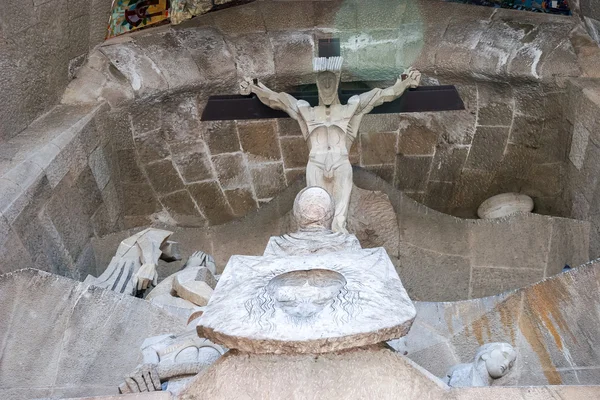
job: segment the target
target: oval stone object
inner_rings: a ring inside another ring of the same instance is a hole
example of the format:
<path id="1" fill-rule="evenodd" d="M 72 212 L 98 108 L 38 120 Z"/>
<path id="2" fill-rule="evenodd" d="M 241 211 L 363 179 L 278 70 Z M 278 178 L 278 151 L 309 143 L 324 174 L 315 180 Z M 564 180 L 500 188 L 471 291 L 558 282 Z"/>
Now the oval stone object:
<path id="1" fill-rule="evenodd" d="M 477 211 L 478 216 L 483 219 L 490 219 L 503 217 L 520 212 L 531 212 L 534 207 L 534 203 L 531 197 L 524 194 L 516 193 L 504 193 L 489 198 L 480 205 Z"/>

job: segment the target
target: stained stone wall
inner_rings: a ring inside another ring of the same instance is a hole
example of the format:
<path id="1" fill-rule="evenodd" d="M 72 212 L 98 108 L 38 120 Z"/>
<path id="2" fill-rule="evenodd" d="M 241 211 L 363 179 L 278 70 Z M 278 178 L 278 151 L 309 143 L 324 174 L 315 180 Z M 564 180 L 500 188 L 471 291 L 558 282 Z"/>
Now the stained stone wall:
<path id="1" fill-rule="evenodd" d="M 492 342 L 508 342 L 514 346 L 518 355 L 512 372 L 495 382 L 493 386 L 590 385 L 596 385 L 600 377 L 600 365 L 598 361 L 598 329 L 600 322 L 596 313 L 592 311 L 600 301 L 598 288 L 600 264 L 598 260 L 530 286 L 501 295 L 461 302 L 445 303 L 416 302 L 417 316 L 411 330 L 400 345 L 411 359 L 437 376 L 443 376 L 450 367 L 458 363 L 471 362 L 479 346 Z"/>
<path id="2" fill-rule="evenodd" d="M 82 65 L 89 50 L 105 38 L 111 4 L 111 0 L 3 0 L 0 15 L 0 101 L 0 144 L 23 130 L 35 119 L 58 103 L 66 86 L 72 78 L 76 68 Z"/>
<path id="3" fill-rule="evenodd" d="M 121 204 L 117 190 L 118 177 L 112 172 L 118 170 L 112 165 L 116 160 L 114 146 L 118 146 L 104 132 L 110 131 L 107 127 L 106 106 L 67 106 L 61 105 L 33 123 L 26 131 L 0 145 L 0 258 L 0 274 L 23 268 L 34 268 L 77 279 L 84 279 L 88 273 L 96 274 L 96 264 L 90 241 L 91 237 L 122 229 Z"/>

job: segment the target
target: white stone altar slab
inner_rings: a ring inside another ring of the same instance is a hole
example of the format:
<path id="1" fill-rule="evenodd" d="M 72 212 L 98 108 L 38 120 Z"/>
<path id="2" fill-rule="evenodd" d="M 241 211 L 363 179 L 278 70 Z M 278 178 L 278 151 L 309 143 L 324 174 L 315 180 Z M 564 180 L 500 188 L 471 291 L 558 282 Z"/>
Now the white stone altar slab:
<path id="1" fill-rule="evenodd" d="M 322 353 L 373 344 L 404 336 L 408 331 L 416 315 L 416 310 L 404 288 L 391 261 L 383 248 L 375 248 L 331 253 L 323 255 L 276 257 L 232 256 L 226 267 L 197 327 L 199 336 L 207 338 L 228 348 L 254 353 Z"/>

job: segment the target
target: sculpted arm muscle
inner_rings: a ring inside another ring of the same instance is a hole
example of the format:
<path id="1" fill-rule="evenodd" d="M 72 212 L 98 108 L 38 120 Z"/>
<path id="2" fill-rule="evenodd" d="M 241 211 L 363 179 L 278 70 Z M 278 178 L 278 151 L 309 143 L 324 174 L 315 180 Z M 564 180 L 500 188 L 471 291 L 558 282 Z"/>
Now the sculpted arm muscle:
<path id="1" fill-rule="evenodd" d="M 272 108 L 286 112 L 290 117 L 297 120 L 298 116 L 297 100 L 292 96 L 283 92 L 276 93 L 260 82 L 255 83 L 252 79 L 246 78 L 241 85 L 241 94 L 248 95 L 246 94 L 255 93 L 262 103 Z"/>

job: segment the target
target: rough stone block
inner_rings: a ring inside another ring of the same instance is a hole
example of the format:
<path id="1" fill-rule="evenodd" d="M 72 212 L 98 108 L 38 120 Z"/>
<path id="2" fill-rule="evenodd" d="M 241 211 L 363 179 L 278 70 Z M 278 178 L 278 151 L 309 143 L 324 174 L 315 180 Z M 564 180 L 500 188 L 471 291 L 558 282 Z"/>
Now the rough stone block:
<path id="1" fill-rule="evenodd" d="M 265 22 L 257 4 L 246 4 L 248 5 L 239 6 L 225 10 L 215 11 L 212 15 L 215 26 L 225 35 L 241 35 L 247 37 L 250 33 L 266 32 Z"/>
<path id="2" fill-rule="evenodd" d="M 50 163 L 46 169 L 46 174 L 50 183 L 53 187 L 57 185 L 67 173 L 71 172 L 76 175 L 83 170 L 87 164 L 87 155 L 86 155 L 81 142 L 76 136 L 63 148 L 54 160 Z"/>
<path id="3" fill-rule="evenodd" d="M 515 115 L 510 135 L 510 143 L 520 144 L 532 148 L 538 148 L 542 146 L 544 139 L 542 134 L 543 132 L 544 121 L 533 117 L 519 115 Z"/>
<path id="4" fill-rule="evenodd" d="M 406 118 L 410 118 L 405 115 L 399 114 L 368 114 L 363 117 L 359 130 L 360 133 L 385 132 L 394 132 L 398 130 L 400 126 L 403 126 Z"/>
<path id="5" fill-rule="evenodd" d="M 200 126 L 202 137 L 208 146 L 212 155 L 226 153 L 237 152 L 241 150 L 240 144 L 236 128 L 236 125 L 234 121 L 203 121 Z"/>
<path id="6" fill-rule="evenodd" d="M 121 188 L 123 193 L 122 198 L 123 214 L 127 216 L 149 215 L 159 210 L 159 204 L 155 194 L 150 185 L 146 183 L 122 183 Z"/>
<path id="7" fill-rule="evenodd" d="M 162 116 L 162 127 L 166 138 L 170 141 L 176 142 L 186 140 L 197 140 L 200 129 L 200 114 L 198 108 L 198 100 L 194 97 L 186 96 L 182 98 L 177 97 L 169 100 L 163 103 Z"/>
<path id="8" fill-rule="evenodd" d="M 183 183 L 171 160 L 164 160 L 145 165 L 146 173 L 151 184 L 155 191 L 159 194 L 167 194 L 184 188 Z"/>
<path id="9" fill-rule="evenodd" d="M 296 33 L 278 32 L 269 34 L 274 51 L 274 59 L 276 75 L 283 80 L 289 85 L 293 85 L 303 83 L 313 82 L 312 61 L 314 54 L 314 44 L 312 35 L 304 33 Z"/>
<path id="10" fill-rule="evenodd" d="M 238 122 L 237 127 L 242 148 L 251 163 L 255 162 L 274 161 L 280 160 L 281 156 L 279 148 L 278 137 L 275 130 L 275 121 L 269 121 L 243 122 Z"/>
<path id="11" fill-rule="evenodd" d="M 425 190 L 433 156 L 405 156 L 401 154 L 396 157 L 396 164 L 395 185 L 399 190 L 414 191 L 421 191 Z"/>
<path id="12" fill-rule="evenodd" d="M 451 203 L 454 208 L 459 209 L 470 209 L 474 218 L 477 207 L 488 197 L 488 193 L 493 177 L 493 173 L 486 171 L 470 169 L 463 169 L 456 185 Z"/>
<path id="13" fill-rule="evenodd" d="M 550 164 L 536 164 L 531 167 L 527 179 L 529 183 L 535 190 L 540 197 L 554 196 L 559 195 L 562 189 L 562 163 L 552 163 Z"/>
<path id="14" fill-rule="evenodd" d="M 357 8 L 357 4 L 350 2 L 341 2 L 313 2 L 315 21 L 315 26 L 318 28 L 330 28 L 334 27 L 337 30 L 351 30 L 358 29 Z"/>
<path id="15" fill-rule="evenodd" d="M 110 61 L 128 81 L 137 95 L 141 97 L 145 97 L 168 89 L 168 83 L 158 67 L 144 52 L 142 49 L 133 42 L 125 42 L 100 47 L 100 51 L 108 57 Z"/>
<path id="16" fill-rule="evenodd" d="M 103 190 L 109 182 L 111 173 L 110 168 L 106 160 L 104 153 L 104 147 L 99 146 L 91 153 L 88 160 L 88 164 L 94 177 L 96 181 L 97 187 L 101 190 Z"/>
<path id="17" fill-rule="evenodd" d="M 93 215 L 102 202 L 101 191 L 98 186 L 91 169 L 87 166 L 82 173 L 77 177 L 74 183 L 78 190 L 81 197 L 82 205 L 86 214 L 89 216 Z"/>
<path id="18" fill-rule="evenodd" d="M 432 180 L 452 182 L 456 181 L 460 175 L 462 169 L 469 151 L 469 148 L 451 146 L 443 144 L 436 146 L 430 177 Z"/>
<path id="19" fill-rule="evenodd" d="M 311 29 L 315 26 L 314 10 L 313 7 L 314 2 L 310 1 L 294 1 L 292 2 L 281 2 L 259 3 L 259 6 L 268 31 Z"/>
<path id="20" fill-rule="evenodd" d="M 561 272 L 564 265 L 577 266 L 583 264 L 589 260 L 590 225 L 587 223 L 557 218 L 553 220 L 553 226 L 551 243 L 546 270 L 546 276 L 552 276 Z"/>
<path id="21" fill-rule="evenodd" d="M 154 131 L 162 126 L 162 122 L 161 118 L 162 108 L 160 103 L 141 102 L 132 104 L 128 108 L 129 117 L 134 137 L 150 131 Z"/>
<path id="22" fill-rule="evenodd" d="M 142 162 L 147 163 L 163 159 L 170 155 L 169 149 L 163 132 L 160 128 L 155 130 L 146 132 L 134 138 L 136 149 L 140 159 Z"/>
<path id="23" fill-rule="evenodd" d="M 281 137 L 280 142 L 285 169 L 296 168 L 305 168 L 309 157 L 309 153 L 307 145 L 305 141 L 302 137 Z"/>
<path id="24" fill-rule="evenodd" d="M 172 160 L 185 183 L 205 180 L 214 179 L 215 173 L 211 164 L 210 155 L 204 142 L 200 141 L 192 142 L 185 141 L 183 142 L 175 143 L 170 146 L 172 154 Z"/>
<path id="25" fill-rule="evenodd" d="M 226 38 L 226 41 L 230 46 L 236 65 L 238 76 L 244 77 L 261 78 L 271 78 L 275 72 L 275 67 L 273 51 L 269 37 L 264 33 L 258 33 Z"/>
<path id="26" fill-rule="evenodd" d="M 134 183 L 140 183 L 146 181 L 142 171 L 137 162 L 137 159 L 135 151 L 127 149 L 128 150 L 116 150 L 116 159 L 118 166 L 119 177 L 121 182 Z"/>
<path id="27" fill-rule="evenodd" d="M 166 81 L 170 90 L 181 88 L 204 82 L 206 78 L 203 75 L 195 61 L 185 47 L 179 42 L 176 34 L 172 31 L 165 31 L 167 32 L 140 36 L 135 39 L 137 45 L 151 58 Z"/>
<path id="28" fill-rule="evenodd" d="M 471 285 L 472 287 L 471 298 L 479 298 L 499 294 L 517 287 L 523 287 L 543 279 L 543 272 L 542 270 L 520 268 L 516 267 L 509 268 L 473 267 L 473 272 Z"/>
<path id="29" fill-rule="evenodd" d="M 192 184 L 188 186 L 188 190 L 200 209 L 211 225 L 216 225 L 224 223 L 232 219 L 233 217 L 231 209 L 219 185 L 216 181 L 206 181 Z"/>
<path id="30" fill-rule="evenodd" d="M 509 85 L 497 83 L 478 83 L 477 88 L 479 96 L 478 124 L 485 126 L 510 126 L 512 120 L 513 110 L 513 96 L 512 89 Z"/>
<path id="31" fill-rule="evenodd" d="M 452 198 L 453 193 L 455 185 L 453 182 L 444 182 L 432 180 L 428 180 L 427 189 L 424 204 L 432 208 L 441 212 L 449 213 L 448 210 L 450 206 L 448 200 Z"/>
<path id="32" fill-rule="evenodd" d="M 297 121 L 290 118 L 276 118 L 277 123 L 277 127 L 279 136 L 303 136 L 299 125 Z"/>
<path id="33" fill-rule="evenodd" d="M 299 180 L 305 180 L 306 178 L 306 169 L 304 168 L 297 168 L 293 169 L 285 169 L 285 173 L 287 182 L 291 184 Z"/>
<path id="34" fill-rule="evenodd" d="M 438 134 L 436 131 L 432 130 L 431 121 L 427 122 L 416 118 L 406 117 L 402 122 L 400 129 L 400 135 L 398 145 L 398 152 L 407 155 L 430 155 L 434 153 L 435 147 L 438 141 Z"/>
<path id="35" fill-rule="evenodd" d="M 259 207 L 257 203 L 250 188 L 235 188 L 237 189 L 225 190 L 224 192 L 227 199 L 232 209 L 233 213 L 237 217 L 241 217 L 254 210 Z"/>
<path id="36" fill-rule="evenodd" d="M 213 28 L 189 28 L 185 29 L 175 30 L 177 39 L 191 54 L 201 73 L 208 82 L 212 81 L 217 82 L 215 90 L 230 88 L 230 90 L 235 88 L 237 82 L 236 75 L 235 61 L 220 33 Z"/>
<path id="37" fill-rule="evenodd" d="M 362 165 L 370 165 L 389 164 L 394 163 L 396 154 L 396 145 L 398 134 L 393 132 L 382 132 L 374 133 L 366 133 L 362 134 L 360 139 L 362 155 Z"/>
<path id="38" fill-rule="evenodd" d="M 285 189 L 286 185 L 286 181 L 282 163 L 270 163 L 266 164 L 262 164 L 254 165 L 249 169 L 252 177 L 252 183 L 258 199 L 265 199 L 272 198 Z"/>
<path id="39" fill-rule="evenodd" d="M 485 220 L 473 225 L 471 229 L 471 247 L 478 250 L 473 252 L 473 265 L 480 266 L 490 266 L 510 268 L 529 268 L 543 271 L 546 265 L 546 257 L 550 249 L 551 222 L 549 218 L 535 215 L 527 215 L 523 216 L 514 216 L 500 222 Z"/>
<path id="40" fill-rule="evenodd" d="M 204 226 L 205 220 L 200 214 L 195 205 L 189 193 L 185 190 L 181 190 L 170 194 L 161 198 L 161 202 L 179 226 Z"/>
<path id="41" fill-rule="evenodd" d="M 469 291 L 469 279 L 471 266 L 468 259 L 460 256 L 454 256 L 426 250 L 401 242 L 399 251 L 398 272 L 402 281 L 406 283 L 406 289 L 412 300 L 441 301 L 453 301 L 467 298 Z M 444 274 L 439 274 L 439 265 L 444 265 Z"/>
<path id="42" fill-rule="evenodd" d="M 394 184 L 395 164 L 389 164 L 387 165 L 366 166 L 365 169 L 373 173 L 392 185 Z"/>
<path id="43" fill-rule="evenodd" d="M 212 159 L 221 186 L 225 189 L 232 189 L 244 186 L 248 186 L 250 183 L 250 178 L 249 176 L 246 162 L 242 153 L 233 153 L 229 154 L 224 154 L 213 156 Z"/>
<path id="44" fill-rule="evenodd" d="M 465 164 L 465 168 L 477 169 L 490 171 L 494 171 L 503 158 L 504 152 L 508 138 L 509 128 L 503 127 L 486 127 L 478 126 L 470 151 Z"/>

